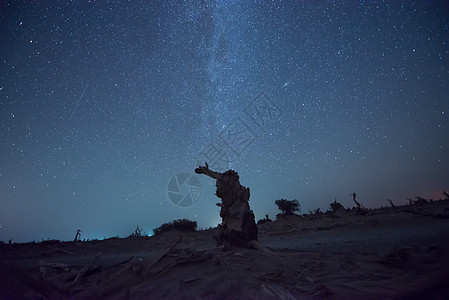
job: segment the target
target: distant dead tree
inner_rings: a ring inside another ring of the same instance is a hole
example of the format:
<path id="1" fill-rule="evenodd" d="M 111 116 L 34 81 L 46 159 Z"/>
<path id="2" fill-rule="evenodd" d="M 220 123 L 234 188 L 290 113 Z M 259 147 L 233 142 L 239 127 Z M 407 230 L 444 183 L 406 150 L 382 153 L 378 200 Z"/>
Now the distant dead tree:
<path id="1" fill-rule="evenodd" d="M 443 190 L 443 195 L 445 195 L 448 200 L 449 198 L 449 194 L 448 194 L 444 191 Z"/>
<path id="2" fill-rule="evenodd" d="M 77 229 L 76 234 L 74 240 L 74 242 L 77 242 L 79 240 L 81 231 L 80 229 Z"/>
<path id="3" fill-rule="evenodd" d="M 142 229 L 137 225 L 135 231 L 134 236 L 139 237 L 141 237 L 142 236 L 141 231 L 142 233 Z"/>
<path id="4" fill-rule="evenodd" d="M 409 201 L 409 205 L 412 205 L 413 203 L 413 199 L 409 198 L 405 198 Z"/>
<path id="5" fill-rule="evenodd" d="M 395 206 L 392 201 L 391 199 L 387 199 L 387 200 L 394 209 L 395 207 Z"/>
<path id="6" fill-rule="evenodd" d="M 353 196 L 353 200 L 357 207 L 357 208 L 358 213 L 361 209 L 361 204 L 357 201 L 356 200 L 356 194 L 355 192 L 351 195 Z"/>

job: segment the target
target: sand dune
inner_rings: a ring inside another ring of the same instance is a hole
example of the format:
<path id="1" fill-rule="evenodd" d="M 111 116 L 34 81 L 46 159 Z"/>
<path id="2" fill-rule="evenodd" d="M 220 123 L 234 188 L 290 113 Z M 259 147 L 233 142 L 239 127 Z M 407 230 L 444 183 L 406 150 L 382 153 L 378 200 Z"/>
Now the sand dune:
<path id="1" fill-rule="evenodd" d="M 52 243 L 2 244 L 0 262 L 0 299 L 7 299 L 185 299 L 438 299 L 449 299 L 449 200 L 420 205 L 372 210 L 361 216 L 354 211 L 303 217 L 293 216 L 259 225 L 259 241 L 250 248 L 242 248 L 225 251 L 217 247 L 213 238 L 214 230 L 194 232 L 170 232 L 154 237 L 132 237 L 124 239 L 113 238 L 101 241 Z"/>

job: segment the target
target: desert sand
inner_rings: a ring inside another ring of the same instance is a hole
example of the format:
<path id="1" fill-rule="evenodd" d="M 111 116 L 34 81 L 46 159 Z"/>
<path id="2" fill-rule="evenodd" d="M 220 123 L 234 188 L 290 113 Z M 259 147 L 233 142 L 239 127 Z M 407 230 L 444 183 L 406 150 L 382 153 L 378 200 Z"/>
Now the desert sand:
<path id="1" fill-rule="evenodd" d="M 445 200 L 421 205 L 411 205 L 370 210 L 361 215 L 355 210 L 340 210 L 334 213 L 282 217 L 278 220 L 259 225 L 259 239 L 248 248 L 236 248 L 225 251 L 217 245 L 213 237 L 217 229 L 192 232 L 168 232 L 152 237 L 111 238 L 99 241 L 75 242 L 48 241 L 40 243 L 0 244 L 0 299 L 449 299 L 449 201 Z"/>

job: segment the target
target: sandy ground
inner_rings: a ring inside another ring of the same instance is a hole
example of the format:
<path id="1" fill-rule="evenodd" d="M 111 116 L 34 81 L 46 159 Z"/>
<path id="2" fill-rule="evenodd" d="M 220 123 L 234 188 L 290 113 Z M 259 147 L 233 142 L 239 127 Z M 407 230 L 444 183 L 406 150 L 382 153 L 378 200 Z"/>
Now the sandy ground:
<path id="1" fill-rule="evenodd" d="M 362 216 L 354 211 L 303 217 L 293 216 L 259 225 L 259 241 L 250 247 L 225 251 L 217 247 L 213 238 L 214 230 L 194 232 L 170 232 L 154 237 L 132 237 L 124 239 L 113 238 L 101 241 L 79 242 L 53 242 L 0 245 L 0 299 L 246 299 L 449 299 L 449 201 L 440 201 L 419 206 L 415 205 L 371 210 Z"/>

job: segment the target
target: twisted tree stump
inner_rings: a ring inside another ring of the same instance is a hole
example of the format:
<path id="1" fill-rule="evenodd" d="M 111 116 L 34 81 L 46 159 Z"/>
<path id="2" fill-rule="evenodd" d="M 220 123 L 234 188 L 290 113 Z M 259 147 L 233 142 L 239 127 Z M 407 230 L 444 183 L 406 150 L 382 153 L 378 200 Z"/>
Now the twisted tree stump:
<path id="1" fill-rule="evenodd" d="M 222 223 L 218 225 L 219 230 L 218 243 L 226 248 L 231 247 L 248 247 L 248 242 L 257 240 L 258 230 L 255 220 L 254 214 L 249 205 L 250 190 L 240 184 L 238 173 L 232 170 L 221 173 L 210 170 L 206 162 L 204 166 L 200 166 L 194 170 L 198 174 L 204 174 L 216 180 L 216 196 L 222 200 L 217 205 L 221 207 L 220 216 L 222 219 Z"/>

